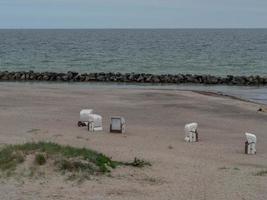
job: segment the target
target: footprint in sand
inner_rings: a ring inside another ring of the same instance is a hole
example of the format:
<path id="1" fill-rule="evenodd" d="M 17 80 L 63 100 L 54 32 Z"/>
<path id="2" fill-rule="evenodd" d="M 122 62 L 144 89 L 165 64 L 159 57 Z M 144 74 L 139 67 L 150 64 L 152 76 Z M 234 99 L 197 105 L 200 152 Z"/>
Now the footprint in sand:
<path id="1" fill-rule="evenodd" d="M 42 130 L 40 129 L 30 129 L 32 130 L 28 130 L 27 133 L 32 133 L 37 134 Z"/>

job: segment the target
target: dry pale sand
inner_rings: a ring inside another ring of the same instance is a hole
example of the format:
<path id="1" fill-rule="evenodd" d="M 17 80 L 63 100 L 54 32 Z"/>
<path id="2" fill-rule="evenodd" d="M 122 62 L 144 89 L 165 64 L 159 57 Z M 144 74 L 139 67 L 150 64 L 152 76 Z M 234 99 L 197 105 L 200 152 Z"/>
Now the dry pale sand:
<path id="1" fill-rule="evenodd" d="M 96 177 L 91 180 L 80 183 L 65 180 L 64 176 L 49 172 L 39 179 L 21 177 L 6 179 L 0 179 L 0 200 L 61 199 L 94 200 L 109 199 L 136 199 L 141 200 L 146 199 L 161 200 L 174 199 L 185 200 L 192 199 L 199 200 L 206 199 L 215 200 L 219 199 L 236 200 L 267 200 L 267 176 L 254 176 L 256 172 L 267 169 L 267 114 L 255 112 L 259 106 L 255 104 L 218 96 L 209 96 L 188 91 L 108 88 L 102 87 L 88 87 L 84 85 L 0 83 L 0 144 L 18 143 L 33 141 L 46 140 L 81 147 L 88 147 L 104 153 L 117 160 L 129 161 L 136 157 L 142 158 L 151 162 L 153 166 L 140 169 L 124 167 L 118 168 L 112 172 L 111 176 Z M 79 111 L 83 108 L 92 108 L 104 117 L 104 132 L 96 133 L 90 133 L 84 128 L 78 128 L 76 124 L 79 117 Z M 126 117 L 127 131 L 126 136 L 108 133 L 109 119 L 110 115 L 120 115 Z M 200 141 L 198 143 L 190 144 L 184 142 L 184 124 L 193 121 L 199 122 Z M 249 156 L 244 154 L 244 131 L 256 132 L 258 138 L 257 155 Z"/>

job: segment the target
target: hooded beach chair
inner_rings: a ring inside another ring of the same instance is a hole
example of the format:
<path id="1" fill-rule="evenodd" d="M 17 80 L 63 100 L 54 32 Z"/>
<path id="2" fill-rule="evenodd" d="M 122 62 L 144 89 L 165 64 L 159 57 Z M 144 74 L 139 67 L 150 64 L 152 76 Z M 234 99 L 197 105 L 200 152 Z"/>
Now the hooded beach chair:
<path id="1" fill-rule="evenodd" d="M 88 127 L 88 131 L 94 132 L 95 131 L 101 131 L 103 130 L 102 123 L 102 118 L 101 116 L 97 114 L 93 114 L 93 109 L 84 109 L 80 111 L 80 121 L 78 121 L 78 126 L 86 126 Z"/>
<path id="2" fill-rule="evenodd" d="M 123 117 L 117 116 L 112 116 L 111 119 L 110 128 L 110 132 L 113 133 L 125 133 L 126 127 L 125 119 Z"/>
<path id="3" fill-rule="evenodd" d="M 195 123 L 190 123 L 185 125 L 185 141 L 188 142 L 197 142 L 198 140 L 198 131 L 197 133 L 198 124 L 194 122 Z"/>
<path id="4" fill-rule="evenodd" d="M 256 135 L 255 135 L 251 133 L 245 133 L 245 134 L 247 141 L 245 143 L 245 153 L 248 154 L 256 154 L 256 144 L 257 140 Z"/>

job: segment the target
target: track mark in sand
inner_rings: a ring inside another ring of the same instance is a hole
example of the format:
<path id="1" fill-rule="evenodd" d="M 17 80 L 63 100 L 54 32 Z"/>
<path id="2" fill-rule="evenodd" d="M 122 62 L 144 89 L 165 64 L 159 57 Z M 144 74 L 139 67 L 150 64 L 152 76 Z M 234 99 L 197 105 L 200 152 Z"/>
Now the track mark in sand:
<path id="1" fill-rule="evenodd" d="M 169 182 L 162 177 L 158 177 L 149 175 L 145 173 L 137 172 L 139 173 L 136 172 L 128 174 L 121 174 L 113 176 L 112 177 L 118 180 L 127 180 L 127 182 L 131 182 L 143 185 L 143 186 L 147 185 L 154 186 L 159 186 Z"/>
<path id="2" fill-rule="evenodd" d="M 42 130 L 40 129 L 31 129 L 26 132 L 28 133 L 32 133 L 36 134 L 40 132 Z"/>
<path id="3" fill-rule="evenodd" d="M 152 186 L 156 186 L 161 185 L 167 183 L 167 181 L 166 181 L 162 178 L 158 177 L 154 177 L 146 175 L 145 177 L 139 178 L 135 178 L 135 180 L 142 184 L 147 184 Z"/>
<path id="4" fill-rule="evenodd" d="M 129 188 L 114 188 L 109 191 L 105 193 L 107 194 L 105 195 L 110 196 L 135 196 L 144 195 L 144 193 L 137 189 L 133 188 L 129 189 Z"/>
<path id="5" fill-rule="evenodd" d="M 47 195 L 47 198 L 52 199 L 65 199 L 63 194 L 51 194 Z"/>
<path id="6" fill-rule="evenodd" d="M 222 166 L 224 167 L 219 167 L 218 170 L 227 170 L 231 168 L 228 167 Z"/>
<path id="7" fill-rule="evenodd" d="M 64 135 L 61 134 L 57 134 L 53 135 L 53 137 L 60 137 Z"/>

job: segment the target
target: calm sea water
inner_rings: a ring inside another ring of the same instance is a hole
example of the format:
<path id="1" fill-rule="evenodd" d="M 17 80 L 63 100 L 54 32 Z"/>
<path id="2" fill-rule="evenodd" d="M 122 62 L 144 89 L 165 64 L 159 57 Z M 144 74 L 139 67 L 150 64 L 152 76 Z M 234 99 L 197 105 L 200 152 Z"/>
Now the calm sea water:
<path id="1" fill-rule="evenodd" d="M 139 72 L 161 74 L 187 73 L 224 75 L 228 74 L 243 75 L 258 74 L 263 75 L 267 75 L 267 29 L 199 29 L 145 30 L 142 29 L 138 30 L 0 30 L 0 70 L 21 70 L 50 71 L 65 72 L 69 70 L 81 72 Z"/>
<path id="2" fill-rule="evenodd" d="M 162 74 L 173 74 L 182 73 L 224 75 L 230 74 L 237 75 L 267 75 L 267 29 L 198 29 L 146 30 L 142 29 L 138 30 L 120 30 L 115 30 L 0 30 L 0 70 L 24 70 L 65 72 L 70 70 L 81 72 L 130 72 Z M 162 89 L 171 87 L 171 89 L 191 89 L 215 91 L 224 93 L 258 102 L 267 104 L 267 87 L 240 87 L 218 86 L 158 86 Z M 137 87 L 129 85 L 116 85 L 116 87 Z"/>

